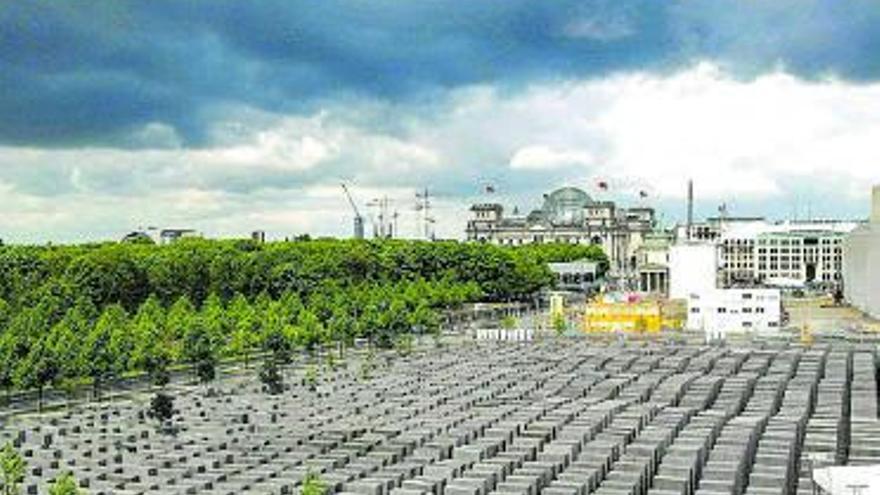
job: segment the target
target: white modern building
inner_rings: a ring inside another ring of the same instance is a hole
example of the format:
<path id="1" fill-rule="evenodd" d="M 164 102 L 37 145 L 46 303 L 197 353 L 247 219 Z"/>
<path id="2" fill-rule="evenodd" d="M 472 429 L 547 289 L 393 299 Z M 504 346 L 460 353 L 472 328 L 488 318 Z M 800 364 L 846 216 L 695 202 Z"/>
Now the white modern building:
<path id="1" fill-rule="evenodd" d="M 510 214 L 506 214 L 503 205 L 496 203 L 486 203 L 476 204 L 471 207 L 472 216 L 467 225 L 466 232 L 468 240 L 503 245 L 518 245 L 534 243 L 555 243 L 589 244 L 601 246 L 608 257 L 611 272 L 634 272 L 636 261 L 634 256 L 645 235 L 654 230 L 654 209 L 647 207 L 620 208 L 614 202 L 595 200 L 582 190 L 574 187 L 563 187 L 545 195 L 542 207 L 523 216 L 516 209 Z"/>
<path id="2" fill-rule="evenodd" d="M 199 232 L 193 229 L 163 229 L 159 234 L 159 244 L 165 245 L 173 243 L 185 238 L 200 238 L 203 236 Z"/>
<path id="3" fill-rule="evenodd" d="M 684 243 L 671 246 L 669 252 L 669 298 L 674 299 L 686 299 L 693 294 L 717 289 L 718 249 L 716 245 L 709 243 Z"/>
<path id="4" fill-rule="evenodd" d="M 718 242 L 724 231 L 743 225 L 767 223 L 765 217 L 737 216 L 718 216 L 716 217 L 709 217 L 702 221 L 677 226 L 676 231 L 678 239 L 699 242 Z"/>
<path id="5" fill-rule="evenodd" d="M 721 250 L 720 280 L 724 286 L 733 287 L 742 285 L 749 286 L 757 284 L 774 287 L 804 287 L 809 285 L 831 289 L 840 285 L 842 278 L 842 244 L 845 236 L 861 224 L 853 221 L 823 220 L 770 222 L 757 220 L 733 223 L 722 229 L 718 240 Z"/>
<path id="6" fill-rule="evenodd" d="M 691 242 L 672 246 L 670 250 L 669 277 L 670 285 L 670 298 L 686 300 L 687 304 L 687 317 L 686 328 L 690 330 L 703 331 L 707 341 L 722 340 L 733 334 L 765 333 L 778 331 L 782 320 L 781 294 L 779 289 L 765 288 L 719 288 L 719 248 L 716 244 Z"/>
<path id="7" fill-rule="evenodd" d="M 707 341 L 722 340 L 734 334 L 747 335 L 774 332 L 778 331 L 782 316 L 781 292 L 777 289 L 714 289 L 697 293 L 693 293 L 688 296 L 687 328 L 691 330 L 700 330 L 705 333 Z"/>
<path id="8" fill-rule="evenodd" d="M 870 221 L 847 235 L 843 243 L 843 278 L 844 296 L 853 306 L 876 318 L 880 318 L 880 184 L 872 189 L 872 205 Z"/>

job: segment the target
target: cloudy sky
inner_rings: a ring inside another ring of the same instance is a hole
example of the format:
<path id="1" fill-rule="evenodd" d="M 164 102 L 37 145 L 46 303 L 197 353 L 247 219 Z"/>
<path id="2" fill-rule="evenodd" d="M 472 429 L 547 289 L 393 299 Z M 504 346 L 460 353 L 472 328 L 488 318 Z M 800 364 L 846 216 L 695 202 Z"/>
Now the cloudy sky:
<path id="1" fill-rule="evenodd" d="M 359 204 L 387 194 L 398 211 L 401 232 L 416 232 L 415 191 L 427 186 L 434 198 L 437 231 L 442 236 L 461 237 L 470 203 L 489 199 L 525 209 L 539 205 L 542 192 L 561 185 L 578 185 L 597 197 L 657 206 L 667 224 L 683 218 L 686 178 L 694 178 L 700 214 L 712 214 L 723 201 L 733 214 L 764 214 L 771 217 L 866 217 L 870 183 L 880 181 L 880 4 L 872 0 L 681 1 L 346 0 L 256 2 L 155 0 L 132 2 L 4 2 L 0 9 L 0 237 L 7 242 L 70 242 L 115 238 L 138 226 L 195 227 L 212 236 L 243 235 L 262 228 L 275 238 L 298 234 L 349 235 L 352 215 L 338 183 L 348 182 Z M 612 185 L 608 193 L 595 190 L 599 179 Z M 494 199 L 484 195 L 485 184 L 495 185 Z"/>

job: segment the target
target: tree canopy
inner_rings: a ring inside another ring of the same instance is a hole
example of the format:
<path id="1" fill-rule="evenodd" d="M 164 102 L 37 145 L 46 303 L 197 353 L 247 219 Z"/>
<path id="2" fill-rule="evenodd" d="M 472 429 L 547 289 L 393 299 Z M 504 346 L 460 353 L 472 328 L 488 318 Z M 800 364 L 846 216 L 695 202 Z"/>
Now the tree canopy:
<path id="1" fill-rule="evenodd" d="M 606 258 L 598 247 L 564 244 L 505 247 L 474 243 L 386 240 L 376 241 L 319 239 L 259 244 L 250 241 L 189 239 L 165 246 L 137 243 L 54 246 L 0 246 L 0 383 L 0 387 L 41 390 L 48 385 L 85 380 L 92 383 L 96 396 L 107 382 L 131 372 L 145 372 L 156 385 L 166 384 L 170 365 L 188 365 L 202 382 L 213 379 L 215 363 L 224 358 L 248 359 L 257 351 L 269 352 L 280 366 L 293 349 L 311 350 L 331 344 L 349 345 L 357 338 L 390 347 L 402 333 L 437 333 L 441 321 L 439 313 L 468 302 L 528 299 L 536 291 L 554 283 L 546 262 L 588 258 L 604 263 Z"/>

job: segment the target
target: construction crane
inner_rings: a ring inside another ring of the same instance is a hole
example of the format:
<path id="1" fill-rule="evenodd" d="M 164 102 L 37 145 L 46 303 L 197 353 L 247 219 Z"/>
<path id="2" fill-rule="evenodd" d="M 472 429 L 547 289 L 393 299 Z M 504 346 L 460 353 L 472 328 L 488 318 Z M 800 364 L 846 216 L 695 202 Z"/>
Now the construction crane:
<path id="1" fill-rule="evenodd" d="M 364 239 L 364 220 L 357 207 L 346 185 L 343 182 L 341 185 L 348 200 L 353 210 L 354 214 L 354 239 Z"/>

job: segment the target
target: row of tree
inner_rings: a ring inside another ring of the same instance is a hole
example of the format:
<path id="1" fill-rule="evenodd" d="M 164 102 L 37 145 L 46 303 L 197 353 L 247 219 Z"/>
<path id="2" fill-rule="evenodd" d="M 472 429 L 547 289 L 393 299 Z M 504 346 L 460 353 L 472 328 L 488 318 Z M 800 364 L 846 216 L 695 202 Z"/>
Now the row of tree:
<path id="1" fill-rule="evenodd" d="M 479 283 L 485 298 L 497 300 L 527 296 L 552 280 L 544 264 L 548 261 L 566 261 L 584 257 L 604 261 L 604 255 L 599 247 L 562 244 L 527 246 L 514 248 L 472 243 L 389 240 L 377 241 L 336 240 L 328 239 L 260 244 L 241 240 L 211 240 L 189 239 L 166 246 L 130 244 L 105 244 L 62 246 L 0 246 L 0 298 L 14 308 L 33 306 L 48 293 L 86 295 L 99 309 L 108 304 L 119 304 L 132 312 L 152 294 L 167 306 L 183 295 L 199 306 L 212 292 L 226 301 L 238 293 L 252 299 L 265 292 L 276 298 L 289 291 L 306 296 L 328 278 L 343 286 L 374 282 L 446 278 L 454 281 Z"/>
<path id="2" fill-rule="evenodd" d="M 41 393 L 48 386 L 70 390 L 90 382 L 96 397 L 109 382 L 131 373 L 147 373 L 155 384 L 166 383 L 171 369 L 190 368 L 203 382 L 213 378 L 217 361 L 227 359 L 249 360 L 257 351 L 275 358 L 295 349 L 311 350 L 334 344 L 341 352 L 359 338 L 387 347 L 403 334 L 437 332 L 443 311 L 471 301 L 521 298 L 553 281 L 545 262 L 586 257 L 603 260 L 602 252 L 587 246 L 561 245 L 515 249 L 480 244 L 320 240 L 259 245 L 248 242 L 195 240 L 169 246 L 113 245 L 46 247 L 5 247 L 0 250 L 0 294 L 0 385 L 7 390 L 33 389 Z"/>
<path id="3" fill-rule="evenodd" d="M 198 307 L 185 295 L 166 308 L 157 296 L 150 296 L 131 314 L 117 302 L 99 309 L 86 297 L 79 298 L 66 310 L 44 300 L 42 305 L 23 309 L 11 318 L 0 338 L 0 383 L 8 392 L 13 389 L 34 389 L 41 393 L 48 385 L 70 390 L 86 382 L 91 383 L 95 397 L 107 383 L 131 373 L 147 373 L 152 382 L 160 385 L 167 382 L 170 369 L 189 367 L 202 382 L 213 379 L 217 362 L 224 359 L 240 359 L 247 367 L 254 353 L 316 349 L 333 345 L 340 354 L 358 338 L 380 346 L 390 346 L 399 335 L 411 332 L 435 334 L 440 328 L 440 311 L 480 298 L 481 292 L 477 284 L 419 280 L 384 284 L 361 284 L 342 290 L 333 284 L 323 286 L 306 299 L 288 291 L 276 300 L 265 292 L 252 300 L 239 293 L 227 301 L 212 293 Z"/>

